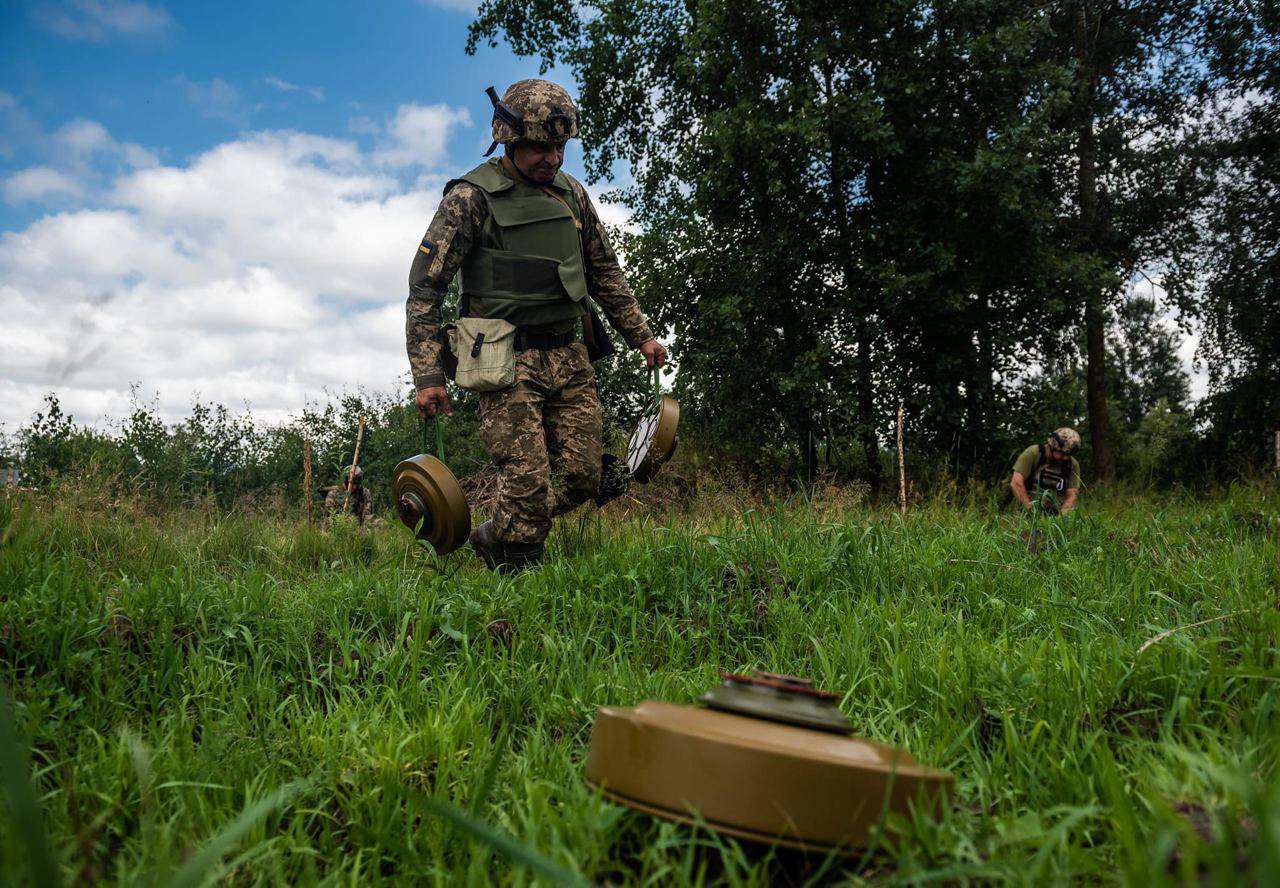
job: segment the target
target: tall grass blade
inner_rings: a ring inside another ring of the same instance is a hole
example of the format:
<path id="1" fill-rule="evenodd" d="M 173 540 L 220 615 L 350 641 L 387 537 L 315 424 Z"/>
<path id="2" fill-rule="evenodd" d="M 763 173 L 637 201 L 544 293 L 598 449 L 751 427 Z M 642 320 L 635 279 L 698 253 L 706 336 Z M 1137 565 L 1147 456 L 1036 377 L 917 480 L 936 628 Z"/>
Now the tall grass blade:
<path id="1" fill-rule="evenodd" d="M 586 879 L 565 869 L 503 831 L 466 813 L 448 801 L 416 792 L 411 797 L 422 807 L 485 844 L 515 863 L 521 865 L 555 885 L 570 886 L 586 886 L 591 885 Z"/>
<path id="2" fill-rule="evenodd" d="M 239 816 L 212 839 L 176 872 L 169 884 L 174 888 L 195 888 L 206 883 L 216 875 L 225 855 L 240 841 L 247 832 L 273 811 L 285 805 L 306 788 L 306 781 L 298 781 L 288 785 L 245 808 Z"/>
<path id="3" fill-rule="evenodd" d="M 13 825 L 13 834 L 19 844 L 25 847 L 31 884 L 39 886 L 61 886 L 62 880 L 44 829 L 42 813 L 32 784 L 29 757 L 17 734 L 15 714 L 7 692 L 0 692 L 0 783 L 7 798 Z"/>

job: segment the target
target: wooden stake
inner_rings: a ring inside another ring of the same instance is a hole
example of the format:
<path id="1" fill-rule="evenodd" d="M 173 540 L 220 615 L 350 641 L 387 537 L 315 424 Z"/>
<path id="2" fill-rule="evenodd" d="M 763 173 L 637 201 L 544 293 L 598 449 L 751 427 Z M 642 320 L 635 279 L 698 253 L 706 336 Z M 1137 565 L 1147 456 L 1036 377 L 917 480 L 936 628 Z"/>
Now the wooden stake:
<path id="1" fill-rule="evenodd" d="M 365 419 L 362 414 L 359 418 L 358 429 L 353 458 L 347 477 L 344 481 L 345 493 L 342 514 L 346 514 L 350 496 L 352 475 L 358 463 L 363 432 L 365 425 Z"/>
<path id="2" fill-rule="evenodd" d="M 308 525 L 312 525 L 313 521 L 312 504 L 313 497 L 312 486 L 311 445 L 309 433 L 305 433 L 303 444 L 303 479 L 304 513 Z"/>
<path id="3" fill-rule="evenodd" d="M 904 451 L 904 403 L 900 400 L 897 413 L 897 447 L 899 478 L 899 499 L 900 513 L 905 516 L 907 509 Z"/>

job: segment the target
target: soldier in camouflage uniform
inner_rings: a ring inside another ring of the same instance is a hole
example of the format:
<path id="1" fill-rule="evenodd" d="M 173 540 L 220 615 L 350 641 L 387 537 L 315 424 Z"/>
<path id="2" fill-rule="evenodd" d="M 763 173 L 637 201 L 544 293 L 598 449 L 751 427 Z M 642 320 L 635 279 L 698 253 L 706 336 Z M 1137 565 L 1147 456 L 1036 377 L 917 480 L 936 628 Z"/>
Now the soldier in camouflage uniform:
<path id="1" fill-rule="evenodd" d="M 371 493 L 362 486 L 362 471 L 358 466 L 346 473 L 350 486 L 349 496 L 345 484 L 339 484 L 327 489 L 324 507 L 327 518 L 331 521 L 353 516 L 360 526 L 377 521 L 373 514 Z"/>
<path id="2" fill-rule="evenodd" d="M 1015 463 L 1009 487 L 1015 498 L 1030 510 L 1038 505 L 1050 514 L 1064 514 L 1075 507 L 1077 493 L 1081 483 L 1080 465 L 1074 456 L 1081 444 L 1080 436 L 1074 429 L 1065 427 L 1054 430 L 1043 445 L 1032 445 L 1022 452 Z M 1037 499 L 1033 501 L 1033 493 L 1038 494 Z"/>
<path id="3" fill-rule="evenodd" d="M 515 383 L 506 388 L 479 393 L 480 433 L 499 472 L 499 488 L 492 518 L 474 531 L 471 544 L 491 568 L 518 569 L 539 560 L 554 517 L 595 496 L 601 476 L 601 410 L 594 373 L 582 335 L 593 336 L 591 304 L 598 305 L 629 346 L 641 350 L 649 366 L 663 365 L 668 354 L 653 336 L 623 274 L 603 226 L 583 185 L 560 170 L 566 141 L 578 135 L 577 109 L 565 89 L 542 79 L 526 79 L 509 86 L 501 100 L 490 90 L 494 111 L 490 152 L 501 143 L 505 152 L 446 185 L 444 197 L 416 253 L 410 273 L 406 328 L 407 349 L 420 410 L 426 415 L 453 411 L 447 391 L 441 308 L 449 283 L 461 271 L 460 317 L 501 318 L 516 326 Z M 605 339 L 602 327 L 592 340 Z"/>

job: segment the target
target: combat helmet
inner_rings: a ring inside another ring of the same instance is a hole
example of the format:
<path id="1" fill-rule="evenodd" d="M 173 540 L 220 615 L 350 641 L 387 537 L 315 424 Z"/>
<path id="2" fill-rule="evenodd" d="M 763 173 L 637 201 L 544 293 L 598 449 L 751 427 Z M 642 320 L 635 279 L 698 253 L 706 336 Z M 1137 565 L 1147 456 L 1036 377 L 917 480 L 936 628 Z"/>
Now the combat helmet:
<path id="1" fill-rule="evenodd" d="M 565 88 L 544 79 L 528 78 L 509 85 L 500 100 L 492 85 L 486 91 L 493 106 L 492 130 L 493 142 L 484 156 L 492 154 L 498 144 L 507 144 L 523 140 L 560 144 L 579 135 L 577 109 Z"/>
<path id="2" fill-rule="evenodd" d="M 358 466 L 347 470 L 344 474 L 344 485 L 349 484 L 353 485 L 362 482 L 363 470 Z"/>
<path id="3" fill-rule="evenodd" d="M 1075 454 L 1081 446 L 1081 439 L 1079 434 L 1073 429 L 1069 427 L 1060 427 L 1049 435 L 1049 443 L 1069 456 Z"/>

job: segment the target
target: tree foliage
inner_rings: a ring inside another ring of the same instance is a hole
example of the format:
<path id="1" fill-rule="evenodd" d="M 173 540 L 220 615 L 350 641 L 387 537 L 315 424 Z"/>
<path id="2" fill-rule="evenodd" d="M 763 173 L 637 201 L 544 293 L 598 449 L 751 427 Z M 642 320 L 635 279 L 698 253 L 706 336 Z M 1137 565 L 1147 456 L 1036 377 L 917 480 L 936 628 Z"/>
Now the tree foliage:
<path id="1" fill-rule="evenodd" d="M 1223 126 L 1215 145 L 1218 186 L 1210 208 L 1196 274 L 1183 282 L 1183 297 L 1204 320 L 1202 348 L 1210 373 L 1210 395 L 1204 409 L 1210 421 L 1210 447 L 1221 463 L 1229 466 L 1270 448 L 1270 435 L 1280 429 L 1280 103 L 1280 6 L 1272 0 L 1237 0 L 1212 6 L 1207 31 L 1213 42 L 1209 59 L 1219 79 L 1217 96 Z"/>
<path id="2" fill-rule="evenodd" d="M 888 437 L 898 399 L 907 402 L 915 445 L 968 469 L 993 469 L 1029 433 L 1022 413 L 1009 410 L 1028 374 L 1083 350 L 1092 412 L 1106 409 L 1106 332 L 1120 322 L 1131 279 L 1145 270 L 1179 266 L 1193 242 L 1195 212 L 1205 185 L 1195 126 L 1203 82 L 1195 52 L 1196 6 L 1178 2 L 1062 2 L 1034 5 L 996 0 L 838 4 L 784 0 L 747 4 L 715 0 L 593 0 L 582 3 L 485 0 L 471 28 L 470 45 L 506 40 L 515 51 L 570 70 L 579 84 L 587 171 L 602 178 L 625 164 L 633 180 L 619 195 L 632 208 L 636 231 L 625 239 L 626 256 L 643 303 L 660 326 L 675 333 L 681 398 L 699 427 L 734 451 L 787 451 L 812 463 L 817 453 L 878 480 L 880 442 Z"/>

